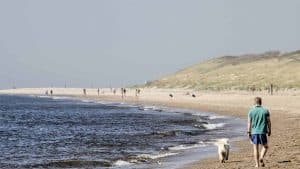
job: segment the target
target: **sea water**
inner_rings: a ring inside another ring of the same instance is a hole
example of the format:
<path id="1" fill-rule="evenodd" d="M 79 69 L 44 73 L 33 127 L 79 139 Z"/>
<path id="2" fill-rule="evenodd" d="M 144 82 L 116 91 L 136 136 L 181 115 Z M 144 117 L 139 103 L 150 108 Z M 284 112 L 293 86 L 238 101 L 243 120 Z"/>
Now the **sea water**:
<path id="1" fill-rule="evenodd" d="M 117 103 L 98 102 L 87 100 L 81 100 L 64 97 L 20 96 L 0 95 L 0 168 L 176 168 L 185 161 L 192 161 L 187 159 L 189 152 L 203 156 L 207 153 L 212 151 L 212 144 L 219 138 L 236 138 L 242 135 L 244 129 L 242 120 L 199 111 L 140 105 L 132 105 Z"/>

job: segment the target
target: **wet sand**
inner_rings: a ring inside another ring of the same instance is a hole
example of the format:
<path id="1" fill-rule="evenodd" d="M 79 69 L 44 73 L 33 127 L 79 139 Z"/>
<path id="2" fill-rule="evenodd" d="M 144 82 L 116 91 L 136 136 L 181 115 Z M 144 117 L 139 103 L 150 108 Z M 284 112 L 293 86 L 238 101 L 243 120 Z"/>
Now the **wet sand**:
<path id="1" fill-rule="evenodd" d="M 110 89 L 101 89 L 99 97 L 96 89 L 87 89 L 87 96 L 83 95 L 82 89 L 76 89 L 54 88 L 54 95 L 64 95 L 87 98 L 87 99 L 113 101 L 143 104 L 175 107 L 193 109 L 204 111 L 213 112 L 220 114 L 234 116 L 241 118 L 246 119 L 248 110 L 253 104 L 253 98 L 256 96 L 261 96 L 263 100 L 263 105 L 269 109 L 271 114 L 272 128 L 272 135 L 269 139 L 269 144 L 270 148 L 265 159 L 266 168 L 279 168 L 298 169 L 300 165 L 300 95 L 298 91 L 286 92 L 278 92 L 271 96 L 264 92 L 257 92 L 253 93 L 249 92 L 232 91 L 222 92 L 209 92 L 205 91 L 194 92 L 186 90 L 177 90 L 142 89 L 140 96 L 136 97 L 134 89 L 128 89 L 126 95 L 122 100 L 120 90 L 114 95 Z M 249 169 L 254 167 L 254 161 L 252 153 L 252 145 L 247 140 L 231 143 L 238 147 L 238 150 L 230 154 L 229 161 L 224 164 L 219 163 L 217 153 L 215 157 L 210 158 L 182 167 L 185 169 L 196 169 L 233 168 Z M 41 88 L 37 89 L 23 89 L 1 90 L 0 94 L 44 94 L 45 90 L 50 90 L 47 88 Z M 173 98 L 169 97 L 172 92 Z M 190 95 L 195 93 L 196 97 Z M 245 125 L 245 136 L 246 134 L 246 123 Z"/>

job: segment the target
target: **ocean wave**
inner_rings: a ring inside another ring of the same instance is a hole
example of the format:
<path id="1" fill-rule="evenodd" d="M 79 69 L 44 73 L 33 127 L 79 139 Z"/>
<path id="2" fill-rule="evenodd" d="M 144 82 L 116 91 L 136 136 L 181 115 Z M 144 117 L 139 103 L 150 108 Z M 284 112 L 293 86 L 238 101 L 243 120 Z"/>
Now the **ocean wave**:
<path id="1" fill-rule="evenodd" d="M 226 116 L 218 115 L 210 115 L 208 118 L 211 120 L 217 119 L 221 119 L 228 118 Z"/>
<path id="2" fill-rule="evenodd" d="M 103 101 L 97 101 L 99 100 L 96 101 L 94 102 L 100 104 L 105 105 L 113 105 L 114 103 L 115 102 Z"/>
<path id="3" fill-rule="evenodd" d="M 39 167 L 46 168 L 66 168 L 71 168 L 88 167 L 110 167 L 112 166 L 111 162 L 107 161 L 94 161 L 76 160 L 64 160 L 60 161 L 53 161 L 46 163 L 40 164 L 28 165 L 24 167 L 33 168 L 41 168 Z"/>
<path id="4" fill-rule="evenodd" d="M 159 136 L 162 137 L 166 137 L 175 136 L 181 131 L 156 131 L 158 132 L 153 132 L 149 135 Z"/>
<path id="5" fill-rule="evenodd" d="M 150 110 L 159 111 L 159 112 L 163 111 L 163 109 L 159 107 L 155 106 L 144 106 L 143 109 L 146 110 Z"/>
<path id="6" fill-rule="evenodd" d="M 153 155 L 151 154 L 141 154 L 137 156 L 137 158 L 139 161 L 145 159 L 143 160 L 147 160 L 146 161 L 150 159 L 153 160 L 166 157 L 176 155 L 179 153 L 175 153 L 169 152 L 167 153 Z"/>
<path id="7" fill-rule="evenodd" d="M 64 100 L 68 99 L 68 100 L 73 98 L 69 97 L 61 96 L 51 96 L 52 99 L 57 100 Z"/>
<path id="8" fill-rule="evenodd" d="M 139 107 L 139 110 L 146 110 L 144 111 L 149 110 L 153 110 L 154 106 L 143 106 Z"/>
<path id="9" fill-rule="evenodd" d="M 190 149 L 195 148 L 205 147 L 206 145 L 205 144 L 201 142 L 202 143 L 191 145 L 181 145 L 170 147 L 167 148 L 172 151 L 177 151 Z"/>
<path id="10" fill-rule="evenodd" d="M 98 103 L 92 100 L 83 99 L 79 101 L 82 101 L 80 102 L 89 103 Z"/>
<path id="11" fill-rule="evenodd" d="M 139 108 L 139 106 L 138 105 L 123 103 L 124 102 L 119 103 L 115 102 L 108 102 L 103 104 L 116 107 L 123 108 Z"/>
<path id="12" fill-rule="evenodd" d="M 130 165 L 133 164 L 127 161 L 119 160 L 118 160 L 112 164 L 115 166 L 123 166 Z"/>
<path id="13" fill-rule="evenodd" d="M 51 96 L 41 95 L 37 96 L 34 97 L 43 98 L 51 98 Z"/>
<path id="14" fill-rule="evenodd" d="M 151 161 L 166 157 L 176 155 L 179 153 L 169 152 L 165 152 L 167 153 L 153 154 L 140 154 L 127 158 L 129 159 L 123 160 L 118 160 L 113 163 L 112 162 L 112 166 L 120 167 L 121 166 L 126 166 L 136 164 L 147 162 L 151 162 Z"/>
<path id="15" fill-rule="evenodd" d="M 196 116 L 206 117 L 206 118 L 210 120 L 219 119 L 223 119 L 228 118 L 227 116 L 215 114 L 216 113 L 202 112 L 192 112 L 189 114 Z"/>
<path id="16" fill-rule="evenodd" d="M 215 124 L 203 124 L 203 125 L 206 129 L 211 130 L 225 126 L 225 123 L 217 123 Z"/>

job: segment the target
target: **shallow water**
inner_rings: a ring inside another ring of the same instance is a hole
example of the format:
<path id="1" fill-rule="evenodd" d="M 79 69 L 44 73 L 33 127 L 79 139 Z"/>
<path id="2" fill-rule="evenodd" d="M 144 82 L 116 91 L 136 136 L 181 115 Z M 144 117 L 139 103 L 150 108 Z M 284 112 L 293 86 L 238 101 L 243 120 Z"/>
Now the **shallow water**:
<path id="1" fill-rule="evenodd" d="M 41 97 L 15 96 L 0 95 L 0 148 L 1 152 L 0 157 L 0 168 L 115 168 L 119 167 L 136 168 L 147 168 L 161 161 L 168 162 L 164 158 L 170 156 L 178 156 L 187 149 L 204 149 L 207 145 L 211 145 L 218 137 L 234 138 L 240 136 L 242 132 L 241 121 L 223 116 L 207 113 L 187 110 L 162 108 L 150 106 L 129 105 L 116 103 L 99 103 L 86 100 L 81 101 L 76 99 L 53 97 L 55 98 Z"/>

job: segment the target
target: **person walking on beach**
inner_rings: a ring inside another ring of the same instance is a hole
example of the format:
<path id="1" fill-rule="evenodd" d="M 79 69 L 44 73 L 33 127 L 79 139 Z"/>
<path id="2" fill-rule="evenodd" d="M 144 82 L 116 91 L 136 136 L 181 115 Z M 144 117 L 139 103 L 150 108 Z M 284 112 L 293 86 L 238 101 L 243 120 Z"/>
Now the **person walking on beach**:
<path id="1" fill-rule="evenodd" d="M 86 89 L 84 87 L 83 92 L 83 94 L 86 95 Z"/>
<path id="2" fill-rule="evenodd" d="M 141 89 L 138 89 L 137 91 L 138 97 L 140 95 Z"/>
<path id="3" fill-rule="evenodd" d="M 136 96 L 137 98 L 140 94 L 140 89 L 138 87 L 136 90 Z"/>
<path id="4" fill-rule="evenodd" d="M 248 133 L 247 131 L 250 140 L 253 145 L 255 163 L 256 163 L 255 167 L 259 167 L 261 165 L 263 168 L 265 165 L 263 159 L 267 152 L 268 148 L 267 133 L 269 137 L 270 135 L 271 137 L 271 125 L 270 114 L 268 110 L 266 108 L 262 107 L 262 100 L 259 96 L 254 99 L 255 101 L 255 106 L 251 109 L 250 110 L 248 114 Z M 261 147 L 261 151 L 259 153 L 259 151 L 260 146 Z"/>
<path id="5" fill-rule="evenodd" d="M 124 97 L 126 97 L 126 89 L 125 88 L 123 89 Z"/>

